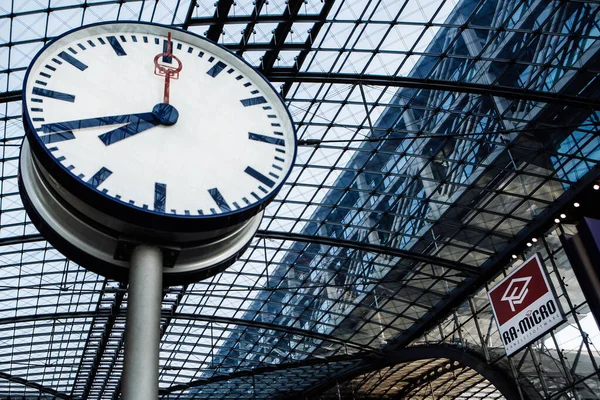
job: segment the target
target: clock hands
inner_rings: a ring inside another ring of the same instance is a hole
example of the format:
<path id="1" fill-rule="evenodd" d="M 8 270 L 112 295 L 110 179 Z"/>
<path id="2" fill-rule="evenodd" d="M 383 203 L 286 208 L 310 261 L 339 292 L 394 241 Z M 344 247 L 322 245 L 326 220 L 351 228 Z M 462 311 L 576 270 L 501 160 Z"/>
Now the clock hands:
<path id="1" fill-rule="evenodd" d="M 125 125 L 111 131 L 105 133 L 98 136 L 103 143 L 108 146 L 122 140 L 135 135 L 146 130 L 154 127 L 159 124 L 159 121 L 152 116 L 151 120 L 147 120 L 142 118 L 135 119 L 131 121 L 132 123 Z"/>
<path id="2" fill-rule="evenodd" d="M 44 133 L 62 132 L 100 126 L 111 125 L 136 122 L 140 120 L 153 121 L 155 118 L 152 112 L 148 112 L 146 113 L 128 114 L 122 115 L 99 117 L 53 123 L 47 124 L 43 124 L 41 128 Z"/>
<path id="3" fill-rule="evenodd" d="M 105 133 L 98 136 L 102 141 L 107 146 L 137 134 L 158 125 L 163 125 L 167 126 L 174 125 L 178 119 L 178 111 L 171 105 L 163 103 L 158 103 L 153 109 L 152 113 L 133 114 L 133 118 L 150 114 L 152 117 L 151 121 L 140 117 L 137 121 Z"/>
<path id="4" fill-rule="evenodd" d="M 178 119 L 178 112 L 173 106 L 163 103 L 158 103 L 151 112 L 100 117 L 46 124 L 42 124 L 41 131 L 51 135 L 42 136 L 41 140 L 47 144 L 65 140 L 74 139 L 73 130 L 119 124 L 127 124 L 118 128 L 102 134 L 98 136 L 103 143 L 108 146 L 156 126 L 161 125 L 167 126 L 174 125 Z"/>
<path id="5" fill-rule="evenodd" d="M 149 129 L 158 125 L 170 126 L 175 124 L 178 119 L 178 111 L 169 104 L 170 84 L 171 79 L 178 79 L 183 66 L 179 58 L 173 55 L 172 48 L 171 34 L 169 31 L 165 51 L 156 55 L 154 59 L 154 74 L 164 77 L 164 85 L 163 102 L 156 105 L 151 112 L 100 117 L 46 124 L 42 124 L 41 131 L 49 134 L 39 138 L 46 144 L 75 139 L 74 130 L 111 125 L 126 124 L 120 127 L 98 136 L 105 145 L 110 145 Z M 164 64 L 169 63 L 175 60 L 177 66 Z M 162 56 L 162 63 L 158 62 Z"/>
<path id="6" fill-rule="evenodd" d="M 164 104 L 169 104 L 170 79 L 179 79 L 179 73 L 182 69 L 183 65 L 179 58 L 172 54 L 172 49 L 171 34 L 169 31 L 167 41 L 167 47 L 166 51 L 156 55 L 154 59 L 154 74 L 160 76 L 164 76 L 164 98 L 163 100 Z M 157 61 L 162 57 L 163 62 L 170 62 L 174 59 L 178 65 L 177 67 L 161 64 Z"/>

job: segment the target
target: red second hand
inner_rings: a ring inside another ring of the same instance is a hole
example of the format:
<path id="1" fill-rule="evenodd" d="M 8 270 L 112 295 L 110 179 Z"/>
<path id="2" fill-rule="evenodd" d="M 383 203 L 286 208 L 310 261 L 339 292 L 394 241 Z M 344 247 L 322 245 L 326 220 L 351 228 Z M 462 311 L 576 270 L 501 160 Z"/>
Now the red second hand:
<path id="1" fill-rule="evenodd" d="M 169 104 L 170 82 L 171 78 L 178 79 L 179 73 L 182 69 L 182 63 L 177 57 L 172 54 L 172 50 L 171 33 L 168 31 L 167 46 L 166 52 L 160 53 L 154 57 L 155 70 L 155 74 L 161 76 L 165 76 L 164 85 L 164 99 L 162 103 Z M 169 57 L 173 59 L 178 63 L 178 67 L 174 68 L 170 66 L 162 65 L 158 62 L 161 57 Z"/>
<path id="2" fill-rule="evenodd" d="M 167 70 L 165 74 L 164 93 L 164 103 L 169 104 L 170 79 L 171 75 L 170 70 Z M 172 56 L 171 41 L 171 34 L 169 31 L 168 35 L 166 57 Z"/>

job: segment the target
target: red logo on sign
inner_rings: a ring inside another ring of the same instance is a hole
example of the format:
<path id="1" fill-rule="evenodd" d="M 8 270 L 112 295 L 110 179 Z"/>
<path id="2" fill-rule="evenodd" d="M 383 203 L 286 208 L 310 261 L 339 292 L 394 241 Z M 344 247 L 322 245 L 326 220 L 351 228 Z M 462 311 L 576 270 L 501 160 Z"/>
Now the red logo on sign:
<path id="1" fill-rule="evenodd" d="M 503 324 L 525 309 L 538 299 L 550 291 L 543 276 L 542 267 L 539 263 L 536 256 L 520 267 L 511 275 L 489 292 L 489 296 L 491 300 L 499 325 Z"/>

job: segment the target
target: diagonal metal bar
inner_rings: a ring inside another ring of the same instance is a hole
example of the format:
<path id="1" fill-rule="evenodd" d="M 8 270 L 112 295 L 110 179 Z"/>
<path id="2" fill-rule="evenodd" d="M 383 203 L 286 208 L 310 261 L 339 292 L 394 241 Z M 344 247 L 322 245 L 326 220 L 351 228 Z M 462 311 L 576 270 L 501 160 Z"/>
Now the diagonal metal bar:
<path id="1" fill-rule="evenodd" d="M 443 80 L 412 77 L 335 73 L 319 73 L 313 72 L 295 73 L 292 69 L 274 68 L 264 74 L 271 82 L 294 83 L 323 83 L 353 85 L 363 85 L 421 89 L 426 90 L 444 91 L 482 95 L 489 95 L 519 100 L 524 100 L 563 105 L 596 110 L 600 110 L 600 101 L 588 98 L 549 92 L 495 85 L 490 85 Z"/>
<path id="2" fill-rule="evenodd" d="M 214 17 L 214 23 L 210 25 L 206 37 L 214 42 L 218 42 L 221 35 L 230 10 L 234 2 L 233 0 L 220 0 L 215 3 L 216 7 Z"/>
<path id="3" fill-rule="evenodd" d="M 343 355 L 318 358 L 311 358 L 294 362 L 290 362 L 273 365 L 234 372 L 226 375 L 216 375 L 209 378 L 197 379 L 185 384 L 174 385 L 168 388 L 159 391 L 160 394 L 167 394 L 188 389 L 213 383 L 216 383 L 238 378 L 255 376 L 293 369 L 326 364 L 337 362 L 356 362 L 374 359 L 371 353 L 357 353 L 350 355 Z"/>
<path id="4" fill-rule="evenodd" d="M 284 22 L 279 23 L 273 33 L 273 37 L 270 43 L 273 49 L 266 52 L 262 59 L 260 70 L 265 74 L 269 73 L 275 64 L 284 45 L 285 40 L 290 31 L 295 20 L 304 2 L 303 0 L 288 0 L 286 3 L 286 8 L 283 14 Z"/>
<path id="5" fill-rule="evenodd" d="M 313 243 L 356 250 L 360 250 L 379 254 L 398 257 L 417 262 L 422 262 L 439 266 L 461 272 L 463 275 L 472 277 L 479 276 L 480 269 L 463 263 L 450 261 L 434 256 L 379 245 L 340 239 L 335 239 L 327 237 L 288 232 L 282 232 L 259 230 L 256 235 L 256 237 L 270 239 L 287 240 L 308 243 Z"/>
<path id="6" fill-rule="evenodd" d="M 21 90 L 14 90 L 16 91 L 11 91 L 0 93 L 0 104 L 12 102 L 21 100 L 22 92 Z"/>
<path id="7" fill-rule="evenodd" d="M 313 331 L 286 326 L 245 319 L 229 317 L 223 317 L 212 315 L 204 315 L 185 313 L 173 313 L 166 311 L 161 314 L 161 318 L 169 319 L 169 321 L 177 319 L 199 321 L 229 325 L 245 326 L 311 338 L 341 345 L 350 348 L 354 348 L 375 355 L 382 355 L 383 353 L 376 349 L 362 344 L 349 341 Z M 16 317 L 0 318 L 0 326 L 7 324 L 13 324 L 60 319 L 65 319 L 88 318 L 98 316 L 111 316 L 111 311 L 90 311 L 88 312 L 69 312 L 46 314 L 28 315 Z M 119 311 L 116 317 L 125 315 L 124 311 Z"/>
<path id="8" fill-rule="evenodd" d="M 328 16 L 336 0 L 325 0 L 319 16 L 319 20 L 315 22 L 310 31 L 307 39 L 303 45 L 304 49 L 298 54 L 295 61 L 294 74 L 299 72 L 307 57 L 313 47 L 313 44 L 322 28 L 325 24 Z M 285 98 L 291 87 L 293 82 L 289 81 L 284 83 L 281 92 L 282 96 Z"/>
<path id="9" fill-rule="evenodd" d="M 0 372 L 0 379 L 3 379 L 37 390 L 41 393 L 47 394 L 53 396 L 55 398 L 69 400 L 74 399 L 72 396 L 34 382 L 32 382 L 22 378 L 14 376 L 4 372 Z M 17 398 L 15 397 L 8 397 L 11 398 Z"/>
<path id="10" fill-rule="evenodd" d="M 246 49 L 249 45 L 249 41 L 254 31 L 260 12 L 267 1 L 268 0 L 257 0 L 255 6 L 251 15 L 251 19 L 248 23 L 243 33 L 239 48 L 235 50 L 237 55 L 241 56 Z M 231 17 L 229 21 L 231 24 Z M 233 52 L 234 49 L 230 48 Z"/>
<path id="11" fill-rule="evenodd" d="M 94 358 L 92 366 L 88 372 L 89 373 L 86 380 L 86 384 L 83 391 L 83 398 L 88 398 L 90 391 L 93 386 L 98 370 L 107 348 L 115 322 L 120 312 L 121 304 L 123 303 L 125 291 L 125 285 L 121 283 L 120 287 L 122 290 L 117 291 L 107 320 L 102 333 Z"/>
<path id="12" fill-rule="evenodd" d="M 434 367 L 425 371 L 421 374 L 413 378 L 408 379 L 404 382 L 406 385 L 397 393 L 393 397 L 394 400 L 400 400 L 408 398 L 412 392 L 418 389 L 429 382 L 435 381 L 444 375 L 455 370 L 463 369 L 466 367 L 460 364 L 456 365 L 453 361 L 450 361 Z"/>
<path id="13" fill-rule="evenodd" d="M 444 267 L 453 270 L 459 271 L 467 276 L 479 276 L 480 269 L 467 264 L 449 261 L 438 257 L 377 245 L 339 239 L 335 239 L 319 236 L 314 236 L 296 233 L 259 230 L 256 235 L 260 238 L 297 241 L 301 242 L 316 243 L 338 247 L 342 247 L 357 250 L 361 250 L 384 255 L 394 256 L 417 262 L 422 262 Z M 45 240 L 42 235 L 27 235 L 8 238 L 0 239 L 0 246 L 32 242 Z"/>

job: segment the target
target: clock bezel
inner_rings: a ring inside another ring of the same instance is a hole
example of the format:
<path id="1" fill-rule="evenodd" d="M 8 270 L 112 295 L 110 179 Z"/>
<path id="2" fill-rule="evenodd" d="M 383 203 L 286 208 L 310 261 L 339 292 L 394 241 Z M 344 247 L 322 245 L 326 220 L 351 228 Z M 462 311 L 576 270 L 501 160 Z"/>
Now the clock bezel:
<path id="1" fill-rule="evenodd" d="M 284 184 L 291 173 L 297 154 L 297 135 L 294 122 L 284 100 L 269 81 L 257 70 L 242 58 L 231 52 L 226 48 L 195 33 L 165 25 L 138 21 L 120 21 L 116 22 L 104 22 L 87 25 L 68 31 L 53 39 L 42 48 L 31 61 L 24 78 L 24 89 L 27 88 L 30 74 L 39 57 L 64 38 L 77 32 L 97 28 L 104 28 L 104 33 L 123 33 L 123 26 L 134 26 L 130 33 L 147 33 L 166 37 L 169 31 L 174 35 L 173 40 L 182 40 L 177 38 L 179 34 L 193 37 L 199 43 L 190 43 L 227 61 L 236 60 L 231 64 L 255 84 L 259 79 L 270 92 L 268 93 L 260 87 L 270 102 L 280 101 L 280 115 L 282 119 L 288 118 L 294 142 L 290 166 L 279 183 L 260 199 L 242 208 L 216 214 L 190 215 L 163 213 L 150 209 L 143 209 L 129 204 L 96 190 L 80 179 L 55 159 L 36 133 L 27 104 L 27 91 L 23 89 L 22 100 L 25 132 L 34 155 L 60 186 L 88 205 L 104 213 L 132 224 L 153 230 L 186 232 L 201 231 L 208 231 L 238 224 L 259 213 L 273 200 Z M 148 29 L 135 31 L 135 26 Z M 112 25 L 115 29 L 111 30 Z"/>
<path id="2" fill-rule="evenodd" d="M 129 257 L 131 249 L 140 243 L 160 248 L 163 255 L 163 285 L 167 286 L 191 283 L 208 278 L 222 271 L 234 263 L 251 243 L 260 223 L 262 212 L 226 232 L 220 232 L 207 240 L 193 241 L 165 242 L 161 237 L 152 240 L 139 235 L 121 235 L 90 223 L 85 216 L 76 212 L 61 200 L 47 178 L 42 166 L 35 160 L 27 139 L 24 139 L 19 166 L 18 185 L 24 205 L 33 223 L 50 243 L 71 260 L 96 273 L 126 283 L 129 278 Z"/>

